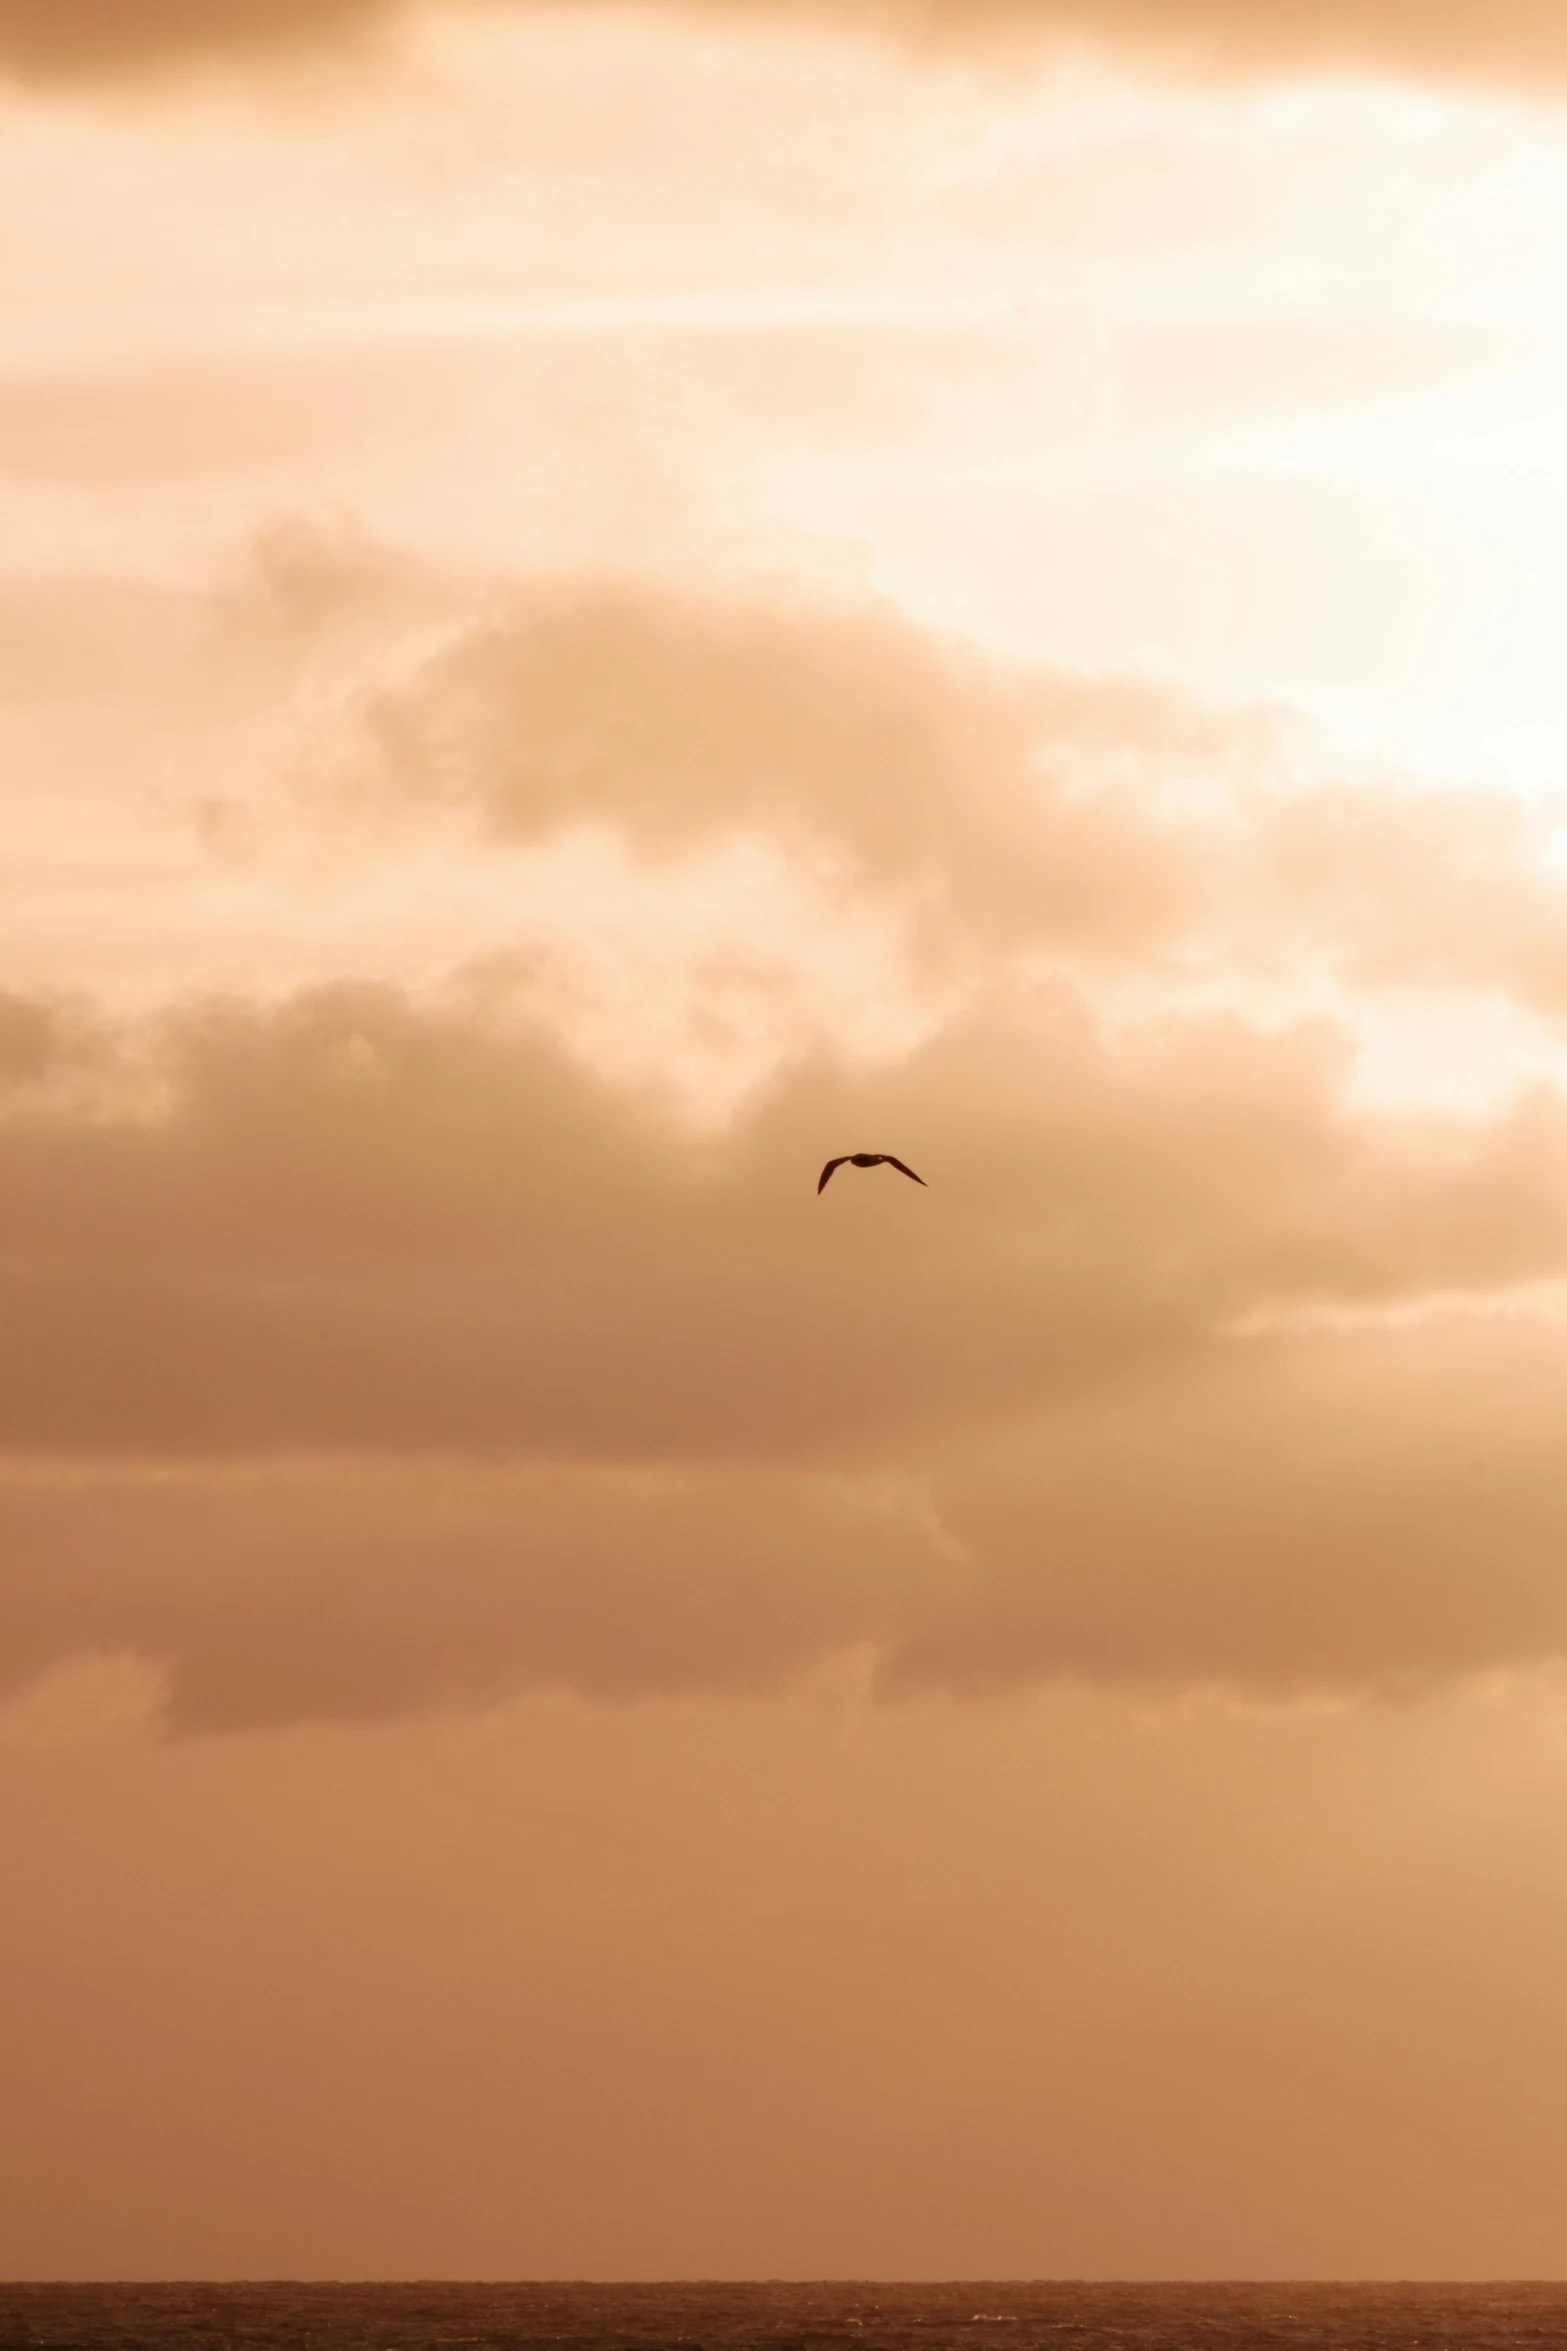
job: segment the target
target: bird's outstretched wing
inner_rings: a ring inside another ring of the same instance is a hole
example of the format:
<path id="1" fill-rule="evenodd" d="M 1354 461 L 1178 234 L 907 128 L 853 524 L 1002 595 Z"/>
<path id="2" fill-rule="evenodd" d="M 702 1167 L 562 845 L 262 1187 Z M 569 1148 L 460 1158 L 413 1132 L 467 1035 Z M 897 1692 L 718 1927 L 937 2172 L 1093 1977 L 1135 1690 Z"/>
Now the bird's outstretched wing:
<path id="1" fill-rule="evenodd" d="M 890 1164 L 916 1182 L 925 1185 L 925 1179 L 920 1177 L 900 1160 L 890 1154 L 883 1154 L 885 1164 Z"/>
<path id="2" fill-rule="evenodd" d="M 824 1167 L 819 1178 L 817 1189 L 819 1196 L 837 1168 L 846 1163 L 852 1155 L 846 1154 L 830 1160 Z"/>

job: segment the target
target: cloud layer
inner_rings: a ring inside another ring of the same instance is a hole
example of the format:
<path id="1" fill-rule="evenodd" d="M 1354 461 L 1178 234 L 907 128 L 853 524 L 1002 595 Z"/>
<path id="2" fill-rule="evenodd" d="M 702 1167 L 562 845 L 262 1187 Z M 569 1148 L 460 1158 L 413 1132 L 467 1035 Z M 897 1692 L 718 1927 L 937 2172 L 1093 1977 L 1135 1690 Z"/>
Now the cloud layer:
<path id="1" fill-rule="evenodd" d="M 422 989 L 368 981 L 171 1000 L 143 1015 L 17 990 L 0 1000 L 0 1676 L 13 1694 L 82 1653 L 133 1654 L 168 1670 L 170 1721 L 188 1730 L 487 1703 L 536 1684 L 610 1697 L 771 1687 L 845 1657 L 886 1694 L 1078 1676 L 1164 1689 L 1214 1682 L 1269 1692 L 1400 1686 L 1556 1653 L 1567 1638 L 1554 1570 L 1567 1520 L 1552 1414 L 1566 1344 L 1555 1298 L 1567 1270 L 1567 1108 L 1543 1081 L 1466 1111 L 1380 1107 L 1358 1084 L 1357 1020 L 1379 993 L 1465 992 L 1561 1019 L 1561 898 L 1536 821 L 1492 800 L 1303 779 L 1290 733 L 1266 714 L 1227 716 L 1144 682 L 990 666 L 892 616 L 577 577 L 508 589 L 431 653 L 389 629 L 381 679 L 354 692 L 350 755 L 252 818 L 359 862 L 462 860 L 498 874 L 584 832 L 617 843 L 654 897 L 696 860 L 747 845 L 841 902 L 887 909 L 946 994 L 916 1041 L 869 1059 L 803 1033 L 723 1120 L 692 1123 L 653 1050 L 607 1074 L 575 1048 L 527 953 L 481 956 Z M 818 1198 L 822 1160 L 854 1148 L 897 1149 L 929 1182 L 848 1173 Z M 329 603 L 381 614 L 387 558 L 363 548 Z M 706 960 L 710 1018 L 768 980 Z M 272 605 L 228 601 L 230 630 L 273 632 Z"/>
<path id="2" fill-rule="evenodd" d="M 973 1696 L 1066 1679 L 1168 1694 L 1205 1686 L 1278 1698 L 1373 1692 L 1407 1695 L 1433 1683 L 1560 1655 L 1567 1635 L 1559 1562 L 1567 1530 L 1567 1493 L 1553 1406 L 1567 1362 L 1567 1325 L 1555 1314 L 1434 1317 L 1412 1326 L 1229 1346 L 1197 1371 L 1157 1372 L 1069 1409 L 1034 1414 L 995 1434 L 928 1444 L 898 1474 L 725 1466 L 536 1468 L 358 1460 L 150 1472 L 35 1467 L 0 1478 L 0 1702 L 85 1653 L 138 1656 L 165 1670 L 170 1727 L 206 1733 L 323 1718 L 358 1721 L 496 1704 L 526 1689 L 567 1688 L 607 1702 L 698 1692 L 757 1694 L 832 1665 L 891 1701 L 937 1690 Z"/>
<path id="3" fill-rule="evenodd" d="M 646 856 L 668 855 L 700 842 L 764 835 L 791 850 L 819 850 L 854 878 L 944 901 L 967 921 L 1115 953 L 1171 934 L 1191 912 L 1200 880 L 1187 836 L 1157 821 L 1157 783 L 1243 774 L 1266 743 L 1266 726 L 1211 719 L 1186 698 L 1138 681 L 991 668 L 889 614 L 682 595 L 662 585 L 588 579 L 520 590 L 367 712 L 369 803 L 396 808 L 468 807 L 497 841 L 545 838 L 570 826 L 610 826 Z"/>
<path id="4" fill-rule="evenodd" d="M 1070 1676 L 1293 1689 L 1405 1681 L 1550 1652 L 1565 1636 L 1554 1568 L 1567 1518 L 1551 1413 L 1564 1339 L 1527 1291 L 1567 1270 L 1567 1121 L 1546 1096 L 1492 1120 L 1376 1118 L 1341 1102 L 1342 1045 L 1321 1024 L 1270 1035 L 1210 1017 L 1110 1033 L 1070 997 L 982 1004 L 890 1070 L 794 1069 L 719 1136 L 692 1136 L 658 1096 L 611 1087 L 500 1017 L 347 986 L 274 1006 L 207 1005 L 118 1037 L 15 1002 L 11 1111 L 0 1134 L 0 1209 L 7 1236 L 0 1388 L 3 1656 L 13 1689 L 82 1650 L 131 1651 L 171 1667 L 173 1720 L 191 1729 L 484 1701 L 539 1681 L 610 1696 L 767 1686 L 854 1650 L 888 1689 Z M 928 1194 L 874 1173 L 813 1192 L 827 1151 L 891 1137 L 931 1178 Z"/>
<path id="5" fill-rule="evenodd" d="M 605 828 L 653 863 L 756 836 L 914 911 L 923 946 L 948 960 L 1035 948 L 1084 972 L 1248 967 L 1261 974 L 1338 973 L 1352 986 L 1475 989 L 1510 997 L 1554 1023 L 1567 1003 L 1567 891 L 1548 849 L 1553 811 L 1477 793 L 1321 778 L 1283 711 L 1219 711 L 1150 679 L 989 663 L 886 610 L 822 608 L 597 577 L 520 587 L 363 705 L 363 741 L 336 799 L 355 822 L 460 813 L 493 846 L 540 843 L 580 828 Z"/>
<path id="6" fill-rule="evenodd" d="M 0 56 L 17 72 L 44 77 L 102 76 L 200 58 L 293 46 L 317 46 L 369 29 L 393 12 L 387 0 L 126 0 L 67 0 L 55 7 L 42 0 L 0 0 Z"/>
<path id="7" fill-rule="evenodd" d="M 1567 34 L 1553 0 L 1505 0 L 1497 7 L 1471 0 L 1436 10 L 1405 0 L 1123 0 L 866 0 L 861 13 L 899 38 L 970 44 L 1003 35 L 1109 43 L 1144 55 L 1220 71 L 1279 73 L 1358 68 L 1416 76 L 1516 84 L 1557 80 L 1567 68 Z M 378 29 L 404 10 L 396 0 L 0 0 L 0 59 L 21 74 L 42 77 L 99 77 L 197 59 L 327 45 Z M 733 0 L 735 14 L 820 14 L 812 0 Z"/>
<path id="8" fill-rule="evenodd" d="M 0 1210 L 7 1236 L 0 1440 L 11 1447 L 217 1456 L 315 1447 L 499 1450 L 527 1457 L 666 1459 L 832 1457 L 1091 1388 L 1108 1376 L 1208 1344 L 1237 1320 L 1551 1281 L 1567 1269 L 1567 1115 L 1545 1094 L 1494 1120 L 1374 1117 L 1341 1105 L 1345 1044 L 1322 1022 L 1268 1034 L 1216 1015 L 1110 1032 L 1070 995 L 976 1007 L 899 1065 L 858 1075 L 828 1066 L 793 1069 L 716 1138 L 693 1139 L 658 1101 L 601 1084 L 546 1039 L 461 1010 L 421 1011 L 388 990 L 342 987 L 269 1009 L 219 1005 L 173 1017 L 160 1034 L 25 1069 L 0 1140 Z M 859 1177 L 816 1199 L 814 1171 L 835 1150 L 896 1147 L 930 1177 L 930 1201 Z"/>

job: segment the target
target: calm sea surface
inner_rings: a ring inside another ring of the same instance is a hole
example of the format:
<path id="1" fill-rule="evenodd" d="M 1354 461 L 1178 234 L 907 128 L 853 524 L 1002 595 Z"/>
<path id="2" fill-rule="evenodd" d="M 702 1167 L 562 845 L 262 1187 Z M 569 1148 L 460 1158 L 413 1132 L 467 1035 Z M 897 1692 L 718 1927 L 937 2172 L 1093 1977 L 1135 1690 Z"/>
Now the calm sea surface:
<path id="1" fill-rule="evenodd" d="M 1121 2286 L 1011 2283 L 924 2285 L 316 2285 L 0 2286 L 0 2346 L 71 2347 L 71 2351 L 136 2351 L 139 2346 L 312 2346 L 324 2351 L 424 2351 L 425 2346 L 590 2346 L 615 2351 L 813 2351 L 816 2346 L 852 2346 L 859 2351 L 1194 2351 L 1210 2346 L 1323 2346 L 1325 2351 L 1431 2351 L 1431 2347 L 1567 2346 L 1567 2286 Z"/>

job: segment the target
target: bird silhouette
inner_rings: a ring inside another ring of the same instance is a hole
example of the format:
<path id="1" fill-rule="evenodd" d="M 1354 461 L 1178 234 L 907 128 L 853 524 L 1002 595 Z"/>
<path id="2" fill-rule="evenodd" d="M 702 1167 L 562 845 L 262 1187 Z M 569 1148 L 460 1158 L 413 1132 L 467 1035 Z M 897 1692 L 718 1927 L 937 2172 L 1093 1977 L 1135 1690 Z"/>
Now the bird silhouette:
<path id="1" fill-rule="evenodd" d="M 893 1155 L 884 1153 L 861 1153 L 841 1155 L 829 1161 L 823 1169 L 818 1181 L 818 1196 L 838 1167 L 847 1164 L 862 1168 L 891 1165 L 915 1182 L 923 1185 L 926 1181 Z"/>

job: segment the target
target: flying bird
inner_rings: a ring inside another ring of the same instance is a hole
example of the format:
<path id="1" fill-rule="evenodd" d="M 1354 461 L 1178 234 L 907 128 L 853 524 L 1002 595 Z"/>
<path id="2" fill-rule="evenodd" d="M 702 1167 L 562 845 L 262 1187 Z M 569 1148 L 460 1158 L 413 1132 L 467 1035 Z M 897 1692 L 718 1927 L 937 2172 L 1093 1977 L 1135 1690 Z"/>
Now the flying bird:
<path id="1" fill-rule="evenodd" d="M 892 1166 L 914 1181 L 923 1185 L 926 1181 L 892 1154 L 862 1152 L 842 1155 L 831 1160 L 825 1165 L 819 1178 L 817 1189 L 820 1194 L 837 1168 L 846 1164 L 861 1168 L 870 1168 L 886 1164 Z"/>

